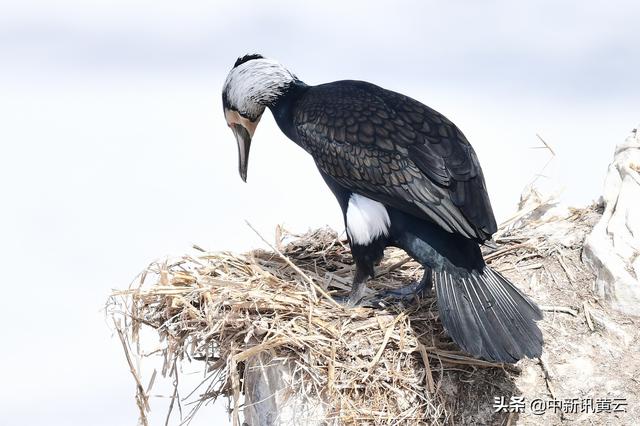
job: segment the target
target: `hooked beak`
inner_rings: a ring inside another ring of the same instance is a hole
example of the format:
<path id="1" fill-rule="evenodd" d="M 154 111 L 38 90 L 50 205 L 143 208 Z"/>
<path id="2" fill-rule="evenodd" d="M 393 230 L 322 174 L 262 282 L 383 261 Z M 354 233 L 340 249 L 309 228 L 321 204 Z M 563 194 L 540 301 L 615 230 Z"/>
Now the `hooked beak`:
<path id="1" fill-rule="evenodd" d="M 233 131 L 238 146 L 239 168 L 240 178 L 246 183 L 250 144 L 251 146 L 251 141 L 261 117 L 261 113 L 254 119 L 247 118 L 241 115 L 236 111 L 225 108 L 225 117 L 228 125 Z"/>
<path id="2" fill-rule="evenodd" d="M 230 125 L 233 132 L 237 142 L 238 146 L 239 168 L 239 173 L 242 180 L 246 183 L 247 178 L 247 174 L 249 154 L 251 142 L 251 136 L 249 132 L 245 127 L 240 124 L 235 123 Z"/>

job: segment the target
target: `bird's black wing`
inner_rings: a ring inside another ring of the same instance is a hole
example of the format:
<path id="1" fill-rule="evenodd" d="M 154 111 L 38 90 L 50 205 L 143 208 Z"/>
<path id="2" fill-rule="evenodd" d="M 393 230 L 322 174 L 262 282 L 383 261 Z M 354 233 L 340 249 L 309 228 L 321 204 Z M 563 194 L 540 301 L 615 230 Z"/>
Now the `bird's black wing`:
<path id="1" fill-rule="evenodd" d="M 332 177 L 346 188 L 406 212 L 437 223 L 445 230 L 483 241 L 496 231 L 496 225 L 479 162 L 473 149 L 460 130 L 441 114 L 413 99 L 368 83 L 355 81 L 340 81 L 310 88 L 298 102 L 293 119 L 300 144 L 311 154 L 320 170 Z"/>

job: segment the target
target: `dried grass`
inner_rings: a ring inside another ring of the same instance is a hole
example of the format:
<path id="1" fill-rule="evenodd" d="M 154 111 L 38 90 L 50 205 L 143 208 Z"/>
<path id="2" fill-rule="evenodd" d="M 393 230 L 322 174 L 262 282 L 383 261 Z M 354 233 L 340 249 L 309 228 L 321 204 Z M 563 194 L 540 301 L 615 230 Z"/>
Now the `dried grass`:
<path id="1" fill-rule="evenodd" d="M 433 299 L 422 300 L 408 306 L 397 304 L 382 307 L 345 309 L 324 295 L 349 290 L 353 269 L 350 253 L 344 241 L 331 231 L 324 229 L 296 238 L 279 231 L 274 251 L 257 250 L 246 255 L 207 252 L 197 247 L 194 253 L 173 260 L 151 263 L 129 289 L 114 292 L 108 305 L 136 381 L 141 424 L 148 423 L 149 395 L 155 375 L 146 387 L 134 366 L 143 354 L 139 337 L 142 326 L 156 331 L 162 343 L 155 355 L 163 358 L 162 374 L 178 381 L 180 364 L 185 360 L 201 361 L 205 380 L 192 396 L 193 406 L 183 418 L 187 423 L 202 404 L 222 396 L 229 398 L 234 424 L 239 424 L 243 392 L 247 391 L 247 368 L 267 353 L 267 359 L 291 367 L 286 396 L 293 400 L 308 400 L 321 405 L 321 413 L 327 424 L 447 424 L 464 421 L 454 415 L 460 394 L 452 395 L 443 379 L 448 371 L 463 381 L 491 382 L 491 386 L 507 386 L 516 367 L 474 359 L 459 351 L 443 331 Z M 498 249 L 487 256 L 500 271 L 532 264 L 534 269 L 544 267 L 543 261 L 553 254 L 562 262 L 562 246 L 535 230 L 537 226 L 531 212 L 539 211 L 545 201 L 537 201 L 537 206 L 512 221 L 498 234 Z M 370 284 L 371 291 L 399 286 L 420 279 L 421 268 L 399 250 L 389 248 L 377 276 Z M 180 408 L 181 399 L 174 393 L 170 409 Z M 579 221 L 581 212 L 576 211 L 574 220 Z M 475 387 L 474 393 L 487 392 Z"/>

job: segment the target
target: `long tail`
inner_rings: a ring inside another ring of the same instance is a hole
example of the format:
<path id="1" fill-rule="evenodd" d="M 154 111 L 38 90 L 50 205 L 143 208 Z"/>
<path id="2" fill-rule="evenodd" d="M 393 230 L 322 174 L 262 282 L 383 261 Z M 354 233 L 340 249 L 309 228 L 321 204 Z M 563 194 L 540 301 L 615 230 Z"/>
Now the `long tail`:
<path id="1" fill-rule="evenodd" d="M 461 348 L 472 355 L 490 360 L 505 362 L 515 362 L 525 356 L 532 358 L 541 356 L 543 340 L 542 334 L 535 322 L 543 318 L 540 309 L 508 280 L 487 265 L 481 270 L 468 273 L 449 270 L 433 271 L 441 320 L 446 331 Z"/>

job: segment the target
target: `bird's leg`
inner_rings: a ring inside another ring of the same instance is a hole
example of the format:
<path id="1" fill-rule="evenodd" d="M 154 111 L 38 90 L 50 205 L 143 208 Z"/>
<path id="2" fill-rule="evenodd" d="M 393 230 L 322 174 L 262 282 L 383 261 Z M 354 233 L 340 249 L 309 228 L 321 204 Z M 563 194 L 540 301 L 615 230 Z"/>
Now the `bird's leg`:
<path id="1" fill-rule="evenodd" d="M 350 293 L 346 296 L 333 296 L 334 300 L 346 306 L 351 307 L 357 306 L 361 304 L 366 288 L 366 283 L 370 276 L 366 268 L 359 267 L 356 262 L 356 269 Z"/>
<path id="2" fill-rule="evenodd" d="M 419 282 L 410 284 L 400 288 L 387 290 L 377 294 L 377 298 L 382 299 L 388 298 L 405 299 L 411 299 L 415 296 L 422 297 L 430 297 L 433 285 L 431 268 L 426 267 L 422 278 Z"/>
<path id="3" fill-rule="evenodd" d="M 366 283 L 370 275 L 364 269 L 357 265 L 356 266 L 356 270 L 351 290 L 347 302 L 347 306 L 354 307 L 352 306 L 357 306 L 364 296 L 366 288 Z"/>

